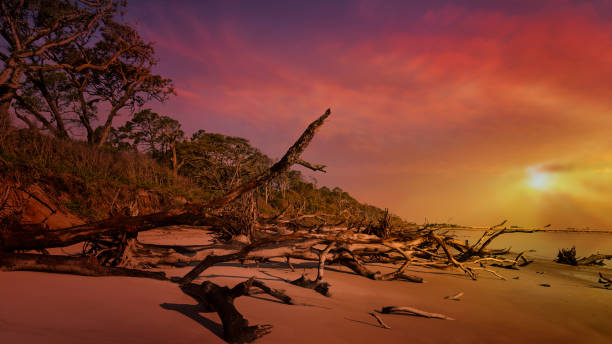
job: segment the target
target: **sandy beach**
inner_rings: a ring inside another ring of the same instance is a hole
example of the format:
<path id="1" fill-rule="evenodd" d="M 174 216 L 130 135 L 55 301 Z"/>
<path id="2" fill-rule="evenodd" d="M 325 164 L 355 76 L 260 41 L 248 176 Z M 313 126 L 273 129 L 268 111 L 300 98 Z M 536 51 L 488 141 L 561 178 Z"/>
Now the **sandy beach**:
<path id="1" fill-rule="evenodd" d="M 273 332 L 257 341 L 263 343 L 370 343 L 377 341 L 388 343 L 609 343 L 612 339 L 612 328 L 609 324 L 612 314 L 612 291 L 598 288 L 597 273 L 611 274 L 610 268 L 565 266 L 541 259 L 518 271 L 492 268 L 507 279 L 503 280 L 485 272 L 480 272 L 478 281 L 473 281 L 457 270 L 410 269 L 411 273 L 423 277 L 425 284 L 396 281 L 374 281 L 356 275 L 343 266 L 332 265 L 326 268 L 326 280 L 331 283 L 331 297 L 325 297 L 311 290 L 288 284 L 303 272 L 316 274 L 313 262 L 296 262 L 294 273 L 281 261 L 262 264 L 223 263 L 210 268 L 196 282 L 206 279 L 218 284 L 232 286 L 254 275 L 273 288 L 283 289 L 296 301 L 297 305 L 285 305 L 264 294 L 238 298 L 235 305 L 252 324 L 272 324 Z M 31 272 L 1 272 L 0 277 L 2 304 L 0 311 L 0 339 L 6 343 L 223 343 L 221 323 L 216 313 L 202 313 L 195 300 L 183 293 L 175 283 L 137 278 L 113 277 L 89 277 Z M 441 320 L 402 315 L 379 315 L 392 329 L 383 329 L 368 313 L 389 305 L 414 307 L 426 311 L 445 314 L 456 320 Z M 181 235 L 162 230 L 142 233 L 142 241 L 200 245 L 211 241 L 201 230 L 185 231 Z M 183 276 L 190 267 L 163 270 L 170 276 Z M 444 298 L 459 292 L 465 293 L 458 302 Z M 384 272 L 390 269 L 384 265 L 369 265 Z"/>

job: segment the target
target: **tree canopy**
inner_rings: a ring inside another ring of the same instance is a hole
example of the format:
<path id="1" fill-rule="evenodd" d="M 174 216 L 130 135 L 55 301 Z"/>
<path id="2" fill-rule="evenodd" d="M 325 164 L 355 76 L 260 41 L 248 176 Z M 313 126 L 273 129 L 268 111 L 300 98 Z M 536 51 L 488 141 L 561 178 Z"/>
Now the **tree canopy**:
<path id="1" fill-rule="evenodd" d="M 152 68 L 157 63 L 153 44 L 144 40 L 132 26 L 123 22 L 121 16 L 126 1 L 47 1 L 27 2 L 15 0 L 1 0 L 2 10 L 0 33 L 7 46 L 2 49 L 0 56 L 4 65 L 0 80 L 2 91 L 1 115 L 7 123 L 10 103 L 14 103 L 15 116 L 33 129 L 44 130 L 57 137 L 66 139 L 84 134 L 90 144 L 103 145 L 111 134 L 113 121 L 122 112 L 131 115 L 151 100 L 164 101 L 174 92 L 171 80 L 153 73 Z"/>

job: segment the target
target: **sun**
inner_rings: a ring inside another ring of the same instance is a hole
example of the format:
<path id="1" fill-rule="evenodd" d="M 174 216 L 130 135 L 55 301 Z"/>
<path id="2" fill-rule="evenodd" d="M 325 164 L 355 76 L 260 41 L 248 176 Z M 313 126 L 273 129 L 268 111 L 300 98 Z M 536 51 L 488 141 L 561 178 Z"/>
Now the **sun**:
<path id="1" fill-rule="evenodd" d="M 549 189 L 552 185 L 552 179 L 550 173 L 539 170 L 535 168 L 527 168 L 527 176 L 528 176 L 526 181 L 527 185 L 534 189 L 540 190 L 544 190 Z"/>

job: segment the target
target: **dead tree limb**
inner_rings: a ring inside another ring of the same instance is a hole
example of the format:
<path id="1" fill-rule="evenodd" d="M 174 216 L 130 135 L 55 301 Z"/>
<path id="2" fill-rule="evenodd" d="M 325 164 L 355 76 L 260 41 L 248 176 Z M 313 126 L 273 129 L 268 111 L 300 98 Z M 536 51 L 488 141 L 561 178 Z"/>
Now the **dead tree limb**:
<path id="1" fill-rule="evenodd" d="M 588 257 L 578 258 L 576 256 L 576 247 L 574 246 L 566 250 L 563 248 L 559 249 L 557 258 L 554 261 L 558 263 L 576 266 L 583 265 L 603 265 L 603 261 L 606 260 L 612 259 L 612 255 L 602 254 L 594 254 Z"/>
<path id="2" fill-rule="evenodd" d="M 318 260 L 317 277 L 313 280 L 309 279 L 304 273 L 300 278 L 290 282 L 291 284 L 314 290 L 325 296 L 330 296 L 330 292 L 329 290 L 331 286 L 328 282 L 322 282 L 324 274 L 325 263 L 328 255 L 331 250 L 335 245 L 335 242 L 331 242 L 322 250 L 317 250 L 318 256 Z"/>
<path id="3" fill-rule="evenodd" d="M 352 251 L 346 248 L 341 248 L 340 255 L 333 261 L 339 263 L 347 267 L 359 275 L 360 275 L 373 280 L 384 280 L 401 279 L 417 283 L 423 283 L 423 278 L 403 273 L 407 265 L 407 260 L 397 271 L 384 275 L 379 271 L 373 271 L 369 269 L 360 262 Z"/>
<path id="4" fill-rule="evenodd" d="M 336 244 L 332 241 L 325 249 L 320 252 L 319 253 L 319 261 L 318 265 L 316 281 L 321 281 L 323 278 L 324 274 L 325 262 L 330 251 L 334 246 Z"/>
<path id="5" fill-rule="evenodd" d="M 324 173 L 326 173 L 325 168 L 327 167 L 324 165 L 316 164 L 312 164 L 304 160 L 300 159 L 299 159 L 295 162 L 298 164 L 314 171 L 320 171 Z"/>
<path id="6" fill-rule="evenodd" d="M 599 273 L 599 278 L 598 282 L 604 285 L 605 288 L 609 288 L 612 287 L 612 279 L 605 276 L 600 272 Z"/>
<path id="7" fill-rule="evenodd" d="M 382 328 L 389 329 L 391 329 L 392 328 L 385 323 L 384 322 L 380 316 L 379 316 L 374 312 L 367 313 L 375 318 L 379 324 L 380 324 Z"/>
<path id="8" fill-rule="evenodd" d="M 445 299 L 450 300 L 456 301 L 460 301 L 460 299 L 464 294 L 464 292 L 458 292 L 457 294 L 449 296 L 444 297 Z"/>
<path id="9" fill-rule="evenodd" d="M 217 256 L 213 254 L 208 255 L 207 257 L 177 282 L 182 285 L 190 283 L 195 279 L 203 272 L 207 269 L 216 264 L 246 258 L 249 253 L 255 249 L 270 243 L 276 243 L 298 239 L 303 236 L 300 232 L 288 235 L 264 238 L 246 246 L 237 252 L 229 254 Z"/>
<path id="10" fill-rule="evenodd" d="M 397 306 L 387 306 L 383 307 L 380 313 L 387 314 L 398 314 L 418 316 L 427 318 L 431 318 L 447 320 L 455 320 L 450 317 L 443 314 L 427 312 L 413 307 Z"/>
<path id="11" fill-rule="evenodd" d="M 297 141 L 292 145 L 281 159 L 266 171 L 253 179 L 237 187 L 233 190 L 203 206 L 207 208 L 218 208 L 233 201 L 242 194 L 256 188 L 258 186 L 268 182 L 286 172 L 295 164 L 301 160 L 300 156 L 311 141 L 317 131 L 331 113 L 331 109 L 327 109 L 325 113 L 309 125 Z"/>
<path id="12" fill-rule="evenodd" d="M 6 253 L 0 253 L 0 271 L 38 271 L 71 274 L 89 276 L 121 276 L 151 278 L 161 280 L 167 280 L 164 272 L 155 272 L 113 267 L 108 267 L 100 265 L 97 260 L 86 257 L 75 257 L 55 255 L 28 254 L 24 253 L 18 254 Z"/>
<path id="13" fill-rule="evenodd" d="M 463 271 L 471 278 L 476 281 L 476 276 L 472 270 L 468 267 L 466 267 L 461 263 L 456 260 L 444 242 L 442 238 L 432 232 L 430 235 L 442 248 L 447 256 L 449 263 L 450 263 L 455 266 L 460 268 Z"/>
<path id="14" fill-rule="evenodd" d="M 603 265 L 603 260 L 608 260 L 612 259 L 612 255 L 604 254 L 594 254 L 590 256 L 582 258 L 577 260 L 577 265 Z"/>
<path id="15" fill-rule="evenodd" d="M 238 297 L 249 294 L 254 279 L 249 279 L 248 281 L 240 283 L 230 290 L 228 287 L 221 287 L 207 280 L 200 285 L 192 283 L 181 285 L 181 289 L 187 294 L 191 296 L 208 309 L 217 312 L 222 321 L 224 334 L 224 339 L 231 343 L 249 343 L 271 332 L 272 325 L 261 325 L 249 326 L 248 322 L 236 308 L 233 301 Z"/>

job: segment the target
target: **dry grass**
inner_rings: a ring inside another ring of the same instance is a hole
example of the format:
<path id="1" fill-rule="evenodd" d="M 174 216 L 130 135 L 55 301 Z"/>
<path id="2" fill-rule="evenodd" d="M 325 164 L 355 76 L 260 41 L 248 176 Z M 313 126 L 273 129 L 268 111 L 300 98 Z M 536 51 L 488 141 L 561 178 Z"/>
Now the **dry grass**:
<path id="1" fill-rule="evenodd" d="M 51 193 L 63 194 L 66 206 L 80 215 L 89 218 L 105 217 L 110 213 L 136 201 L 135 196 L 140 191 L 144 190 L 155 195 L 147 205 L 150 209 L 160 207 L 178 197 L 188 200 L 202 200 L 202 191 L 186 177 L 175 178 L 170 170 L 146 155 L 138 152 L 115 151 L 108 149 L 98 149 L 81 142 L 56 139 L 27 130 L 18 130 L 14 129 L 0 136 L 0 169 L 4 182 L 18 183 L 22 185 L 43 184 Z"/>

